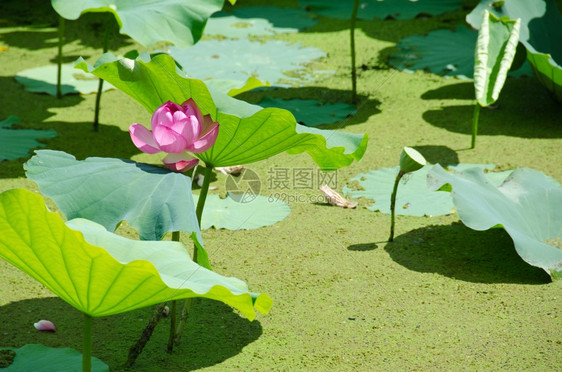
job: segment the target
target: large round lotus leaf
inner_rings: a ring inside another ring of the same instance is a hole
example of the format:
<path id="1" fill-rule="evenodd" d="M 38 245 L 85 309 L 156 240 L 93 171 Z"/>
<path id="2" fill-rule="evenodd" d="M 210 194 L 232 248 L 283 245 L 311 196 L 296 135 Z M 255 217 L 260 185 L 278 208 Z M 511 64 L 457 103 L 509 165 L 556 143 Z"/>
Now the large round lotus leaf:
<path id="1" fill-rule="evenodd" d="M 425 35 L 415 35 L 404 38 L 395 46 L 401 51 L 390 57 L 389 64 L 396 69 L 409 71 L 422 70 L 445 76 L 455 76 L 462 79 L 469 79 L 473 77 L 474 71 L 475 49 L 478 32 L 464 26 L 459 26 L 455 31 L 445 30 L 437 30 Z M 509 76 L 530 76 L 529 65 L 525 64 L 516 70 L 509 72 Z"/>
<path id="2" fill-rule="evenodd" d="M 245 202 L 239 202 L 230 197 L 222 199 L 217 195 L 208 195 L 206 200 L 202 218 L 201 229 L 208 229 L 212 227 L 219 229 L 223 228 L 229 230 L 249 230 L 271 225 L 284 219 L 290 214 L 290 207 L 282 201 L 278 200 L 271 200 L 267 197 L 259 195 L 250 195 Z M 194 195 L 195 202 L 197 203 L 198 195 Z"/>
<path id="3" fill-rule="evenodd" d="M 410 71 L 419 70 L 425 70 L 437 74 L 447 76 L 456 76 L 460 78 L 472 78 L 474 69 L 474 50 L 478 33 L 465 26 L 459 26 L 455 31 L 445 30 L 439 30 L 431 32 L 427 36 L 417 35 L 404 38 L 398 43 L 397 48 L 401 51 L 390 58 L 390 65 L 398 69 Z"/>
<path id="4" fill-rule="evenodd" d="M 356 110 L 354 106 L 344 103 L 322 103 L 316 100 L 307 100 L 295 99 L 287 100 L 265 96 L 257 105 L 264 107 L 276 107 L 288 110 L 293 114 L 298 122 L 307 126 L 317 126 L 332 123 L 343 120 L 350 115 L 354 114 Z"/>
<path id="5" fill-rule="evenodd" d="M 430 191 L 426 186 L 426 178 L 433 165 L 426 165 L 418 171 L 405 175 L 399 185 L 396 200 L 396 214 L 414 216 L 437 216 L 453 213 L 453 204 L 449 194 L 443 191 L 437 192 Z M 344 194 L 353 198 L 366 198 L 372 200 L 372 204 L 366 207 L 374 211 L 379 211 L 386 214 L 390 214 L 390 198 L 395 180 L 399 170 L 399 166 L 391 168 L 384 168 L 359 175 L 351 179 L 343 189 Z M 461 173 L 466 169 L 477 167 L 481 169 L 493 169 L 493 165 L 462 164 L 448 167 L 451 172 Z M 492 176 L 489 181 L 495 184 L 500 184 L 510 172 L 487 173 Z"/>
<path id="6" fill-rule="evenodd" d="M 109 12 L 114 15 L 120 27 L 120 32 L 128 35 L 143 45 L 147 47 L 159 41 L 168 41 L 180 47 L 189 47 L 198 41 L 201 37 L 208 17 L 222 8 L 224 0 L 162 0 L 156 1 L 150 0 L 51 0 L 52 5 L 56 12 L 65 18 L 74 20 L 79 18 L 81 14 L 88 12 Z"/>
<path id="7" fill-rule="evenodd" d="M 434 15 L 462 8 L 463 0 L 423 0 L 419 1 L 405 0 L 360 0 L 357 17 L 361 19 L 368 19 L 379 18 L 384 19 L 388 17 L 396 19 L 410 19 L 415 17 L 420 14 Z M 330 17 L 344 19 L 350 19 L 352 12 L 354 0 L 340 0 L 336 1 L 316 0 L 299 0 L 299 6 L 318 14 Z"/>
<path id="8" fill-rule="evenodd" d="M 48 65 L 34 68 L 18 72 L 15 76 L 16 81 L 23 85 L 26 91 L 37 93 L 46 93 L 56 97 L 57 83 L 57 77 L 58 69 L 57 65 Z M 72 94 L 87 94 L 97 92 L 99 83 L 99 79 L 91 75 L 78 70 L 74 69 L 72 64 L 62 64 L 61 87 L 61 91 L 63 95 Z M 103 84 L 104 91 L 114 88 L 109 84 Z"/>
<path id="9" fill-rule="evenodd" d="M 263 313 L 268 311 L 273 301 L 266 295 L 249 292 L 247 285 L 239 279 L 224 277 L 193 262 L 182 243 L 171 241 L 141 241 L 128 239 L 107 231 L 103 226 L 84 219 L 74 219 L 65 224 L 57 213 L 48 211 L 41 196 L 33 192 L 20 189 L 11 189 L 0 194 L 0 257 L 34 278 L 76 309 L 93 317 L 112 315 L 172 300 L 195 297 L 202 297 L 221 301 L 239 310 L 250 320 L 255 318 L 255 309 Z"/>
<path id="10" fill-rule="evenodd" d="M 218 167 L 246 164 L 262 160 L 283 152 L 294 154 L 307 152 L 320 167 L 327 171 L 338 169 L 360 159 L 364 154 L 368 140 L 367 135 L 348 133 L 331 130 L 323 130 L 297 125 L 295 118 L 289 111 L 276 108 L 262 108 L 220 93 L 210 94 L 205 84 L 198 80 L 185 77 L 178 69 L 173 58 L 165 54 L 159 55 L 148 61 L 125 59 L 99 64 L 97 68 L 90 67 L 83 60 L 76 66 L 108 81 L 138 101 L 151 113 L 168 100 L 181 103 L 190 98 L 194 100 L 205 114 L 209 113 L 213 119 L 221 124 L 216 142 L 210 150 L 197 156 L 211 166 Z"/>
<path id="11" fill-rule="evenodd" d="M 174 47 L 170 48 L 170 54 L 183 68 L 190 77 L 203 80 L 214 79 L 236 80 L 244 83 L 251 77 L 274 84 L 286 82 L 297 84 L 312 80 L 313 76 L 302 70 L 302 65 L 319 58 L 325 57 L 326 53 L 317 48 L 309 47 L 303 47 L 300 43 L 292 44 L 282 41 L 274 40 L 263 43 L 243 39 L 239 40 L 213 40 L 203 41 L 188 49 L 182 49 Z M 291 71 L 291 75 L 286 75 L 287 71 Z"/>
<path id="12" fill-rule="evenodd" d="M 12 125 L 21 121 L 17 116 L 11 116 L 0 122 L 0 161 L 28 157 L 31 149 L 45 146 L 44 144 L 37 141 L 37 139 L 53 138 L 57 136 L 57 132 L 51 129 L 47 130 L 19 129 L 9 129 Z"/>
<path id="13" fill-rule="evenodd" d="M 264 6 L 262 7 L 252 7 L 234 8 L 231 16 L 227 13 L 223 12 L 216 13 L 209 19 L 205 28 L 205 34 L 210 35 L 220 35 L 232 38 L 246 38 L 250 35 L 270 36 L 280 33 L 294 33 L 300 30 L 311 27 L 317 23 L 317 20 L 311 18 L 310 14 L 300 9 L 275 7 L 271 6 Z"/>
<path id="14" fill-rule="evenodd" d="M 2 369 L 2 371 L 9 372 L 29 372 L 78 371 L 82 370 L 82 354 L 75 350 L 70 348 L 52 348 L 38 344 L 28 344 L 18 348 L 4 348 L 0 347 L 0 351 L 5 350 L 10 350 L 16 353 L 12 364 Z M 92 357 L 91 372 L 109 372 L 109 367 L 98 358 Z"/>
<path id="15" fill-rule="evenodd" d="M 503 227 L 512 238 L 517 252 L 529 264 L 542 268 L 554 279 L 562 279 L 562 249 L 556 246 L 562 239 L 562 188 L 552 179 L 535 170 L 524 168 L 516 169 L 499 187 L 490 182 L 480 168 L 467 169 L 463 174 L 454 175 L 446 171 L 437 164 L 428 174 L 428 187 L 435 190 L 452 188 L 452 199 L 461 221 L 467 226 L 476 230 L 485 230 L 498 226 Z"/>
<path id="16" fill-rule="evenodd" d="M 490 0 L 482 0 L 478 5 L 466 18 L 467 22 L 475 28 L 479 28 L 482 20 L 482 12 L 486 9 L 499 17 L 507 16 L 513 19 L 521 18 L 521 27 L 519 40 L 527 50 L 527 57 L 533 67 L 540 82 L 555 95 L 558 100 L 562 102 L 562 42 L 562 16 L 559 11 L 554 0 L 529 1 L 525 0 L 515 0 L 505 1 L 501 7 L 489 6 L 494 2 Z"/>

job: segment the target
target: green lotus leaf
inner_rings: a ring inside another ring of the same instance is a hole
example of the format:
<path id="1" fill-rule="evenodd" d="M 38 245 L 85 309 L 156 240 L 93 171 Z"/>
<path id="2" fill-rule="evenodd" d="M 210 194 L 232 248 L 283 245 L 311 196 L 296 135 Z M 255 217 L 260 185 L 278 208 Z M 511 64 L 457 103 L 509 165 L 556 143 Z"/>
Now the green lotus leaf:
<path id="1" fill-rule="evenodd" d="M 121 159 L 91 157 L 79 162 L 74 156 L 64 152 L 49 150 L 39 150 L 24 166 L 28 178 L 36 182 L 43 194 L 53 199 L 59 208 L 68 219 L 83 218 L 97 222 L 113 232 L 121 221 L 126 220 L 138 230 L 140 238 L 144 240 L 160 240 L 165 233 L 172 231 L 183 231 L 191 234 L 198 248 L 198 263 L 210 269 L 207 254 L 201 244 L 201 237 L 195 213 L 195 207 L 191 193 L 191 178 L 182 174 L 171 172 L 165 168 Z"/>
<path id="2" fill-rule="evenodd" d="M 396 45 L 400 52 L 390 57 L 390 65 L 398 69 L 410 71 L 417 70 L 427 70 L 433 73 L 446 76 L 456 76 L 460 78 L 471 78 L 473 74 L 474 62 L 474 48 L 477 38 L 477 32 L 465 26 L 459 26 L 455 31 L 445 30 L 439 30 L 431 32 L 427 36 L 415 35 L 403 39 Z"/>
<path id="3" fill-rule="evenodd" d="M 466 18 L 467 22 L 475 28 L 480 28 L 482 19 L 482 11 L 487 10 L 499 17 L 508 17 L 512 19 L 521 19 L 521 26 L 519 40 L 527 50 L 527 58 L 531 64 L 539 80 L 547 89 L 553 93 L 557 100 L 562 101 L 562 46 L 560 42 L 562 38 L 562 16 L 559 11 L 554 0 L 540 0 L 535 1 L 517 0 L 505 1 L 501 7 L 491 6 L 492 0 L 482 0 Z"/>
<path id="4" fill-rule="evenodd" d="M 474 71 L 475 52 L 474 48 L 479 33 L 465 26 L 459 26 L 455 31 L 445 30 L 439 30 L 433 31 L 426 35 L 415 35 L 404 38 L 396 46 L 399 52 L 390 57 L 389 64 L 395 68 L 406 71 L 425 70 L 429 72 L 445 76 L 455 76 L 462 79 L 468 79 L 473 77 Z M 508 72 L 510 76 L 530 76 L 529 65 L 524 64 L 516 70 Z"/>
<path id="5" fill-rule="evenodd" d="M 498 18 L 486 10 L 483 14 L 483 19 L 476 45 L 474 76 L 474 82 L 476 99 L 483 108 L 494 103 L 498 98 L 514 58 L 519 38 L 520 20 L 514 21 L 504 18 Z"/>
<path id="6" fill-rule="evenodd" d="M 65 224 L 57 213 L 47 211 L 41 195 L 22 189 L 11 189 L 0 194 L 0 257 L 39 281 L 62 299 L 83 313 L 95 317 L 116 314 L 171 300 L 194 297 L 202 297 L 221 301 L 239 310 L 250 320 L 255 318 L 255 309 L 261 312 L 268 312 L 272 300 L 265 294 L 250 293 L 245 283 L 235 278 L 227 278 L 194 263 L 182 243 L 170 241 L 143 241 L 131 240 L 107 231 L 103 226 L 84 219 L 74 219 Z"/>
<path id="7" fill-rule="evenodd" d="M 410 19 L 415 17 L 420 14 L 424 14 L 435 15 L 461 8 L 463 2 L 460 0 L 425 0 L 421 1 L 401 0 L 360 0 L 360 4 L 357 15 L 358 18 L 369 20 L 375 18 L 379 18 L 384 19 L 390 17 L 396 19 Z M 352 12 L 354 0 L 341 0 L 337 1 L 315 0 L 299 0 L 299 6 L 301 7 L 324 16 L 343 19 L 350 19 Z"/>
<path id="8" fill-rule="evenodd" d="M 183 49 L 171 47 L 169 53 L 183 68 L 190 77 L 205 80 L 216 79 L 233 80 L 244 82 L 250 77 L 255 77 L 260 80 L 269 82 L 278 85 L 286 82 L 297 84 L 312 80 L 313 76 L 303 71 L 303 65 L 312 61 L 326 56 L 325 52 L 317 48 L 311 47 L 304 47 L 299 43 L 291 44 L 285 41 L 273 40 L 265 42 L 252 41 L 245 39 L 239 40 L 208 40 L 202 41 L 190 48 Z"/>
<path id="9" fill-rule="evenodd" d="M 223 5 L 223 0 L 191 0 L 187 2 L 180 0 L 163 0 L 159 1 L 147 0 L 51 0 L 52 5 L 56 12 L 64 18 L 74 20 L 79 18 L 81 14 L 89 12 L 109 12 L 114 15 L 119 25 L 121 33 L 126 34 L 143 45 L 147 47 L 159 41 L 168 41 L 180 47 L 188 47 L 194 44 L 201 38 L 207 19 L 214 13 L 220 10 Z"/>
<path id="10" fill-rule="evenodd" d="M 495 227 L 503 227 L 512 238 L 517 252 L 523 260 L 532 265 L 543 269 L 554 279 L 562 277 L 562 249 L 548 243 L 556 240 L 560 242 L 562 235 L 562 188 L 550 178 L 535 170 L 524 168 L 517 169 L 498 187 L 490 182 L 481 170 L 476 168 L 467 170 L 461 175 L 452 175 L 437 164 L 428 174 L 428 187 L 434 190 L 439 190 L 445 185 L 452 189 L 452 198 L 461 221 L 470 228 L 476 230 L 485 230 Z"/>
<path id="11" fill-rule="evenodd" d="M 400 156 L 399 167 L 400 171 L 404 173 L 404 174 L 417 171 L 427 164 L 427 162 L 423 155 L 415 149 L 407 146 L 403 148 Z"/>
<path id="12" fill-rule="evenodd" d="M 399 215 L 418 216 L 438 216 L 453 213 L 453 205 L 450 196 L 447 192 L 431 192 L 426 186 L 427 173 L 432 169 L 433 165 L 427 165 L 417 171 L 404 176 L 398 189 L 397 193 L 395 214 Z M 390 214 L 390 198 L 395 180 L 400 168 L 398 167 L 384 168 L 357 175 L 343 188 L 343 194 L 353 198 L 366 198 L 372 200 L 372 204 L 366 207 L 370 210 Z M 455 166 L 448 166 L 449 170 L 456 173 L 461 173 L 468 169 L 475 167 L 482 169 L 493 169 L 493 165 L 460 164 Z M 491 172 L 487 174 L 493 184 L 500 184 L 511 171 L 506 172 Z"/>
<path id="13" fill-rule="evenodd" d="M 203 211 L 201 229 L 208 229 L 212 227 L 219 229 L 223 228 L 229 230 L 249 230 L 271 225 L 284 219 L 290 214 L 290 207 L 282 201 L 276 199 L 272 200 L 264 196 L 258 195 L 251 195 L 248 202 L 239 202 L 230 197 L 220 198 L 219 195 L 208 195 L 205 203 L 205 207 Z M 194 195 L 195 203 L 198 199 L 198 195 Z"/>
<path id="14" fill-rule="evenodd" d="M 297 125 L 295 118 L 289 111 L 275 108 L 262 108 L 220 93 L 210 94 L 203 82 L 185 77 L 177 68 L 174 59 L 167 55 L 158 55 L 149 61 L 141 59 L 133 60 L 125 59 L 99 65 L 95 68 L 87 65 L 82 59 L 76 66 L 106 80 L 138 101 L 151 113 L 168 100 L 181 103 L 192 97 L 204 113 L 210 114 L 212 118 L 221 124 L 215 145 L 208 151 L 197 156 L 211 166 L 218 167 L 252 163 L 285 152 L 292 154 L 307 152 L 322 169 L 333 170 L 347 166 L 364 155 L 368 140 L 367 135 L 315 129 Z M 147 117 L 147 124 L 151 120 Z"/>
<path id="15" fill-rule="evenodd" d="M 247 81 L 243 83 L 237 80 L 211 79 L 205 81 L 205 83 L 210 90 L 219 93 L 225 94 L 229 96 L 234 97 L 242 93 L 258 88 L 271 86 L 271 84 L 267 82 L 263 82 L 253 77 L 249 77 Z"/>
<path id="16" fill-rule="evenodd" d="M 12 364 L 4 368 L 0 367 L 4 372 L 22 372 L 26 371 L 41 372 L 66 371 L 78 371 L 82 370 L 82 354 L 74 349 L 68 348 L 52 348 L 38 344 L 28 344 L 18 348 L 8 348 L 0 347 L 0 352 L 3 350 L 10 350 L 16 353 Z M 109 372 L 109 367 L 98 358 L 92 357 L 91 372 Z"/>
<path id="17" fill-rule="evenodd" d="M 266 96 L 257 104 L 262 107 L 276 107 L 285 109 L 291 112 L 295 117 L 298 122 L 304 125 L 313 127 L 325 124 L 328 124 L 343 120 L 356 112 L 355 106 L 344 103 L 322 103 L 316 100 L 308 100 L 294 99 L 288 100 L 277 98 L 273 98 Z"/>
<path id="18" fill-rule="evenodd" d="M 0 122 L 0 161 L 7 160 L 16 159 L 29 156 L 31 149 L 45 146 L 44 144 L 37 141 L 38 138 L 52 138 L 57 136 L 57 132 L 51 129 L 47 130 L 19 129 L 10 129 L 11 126 L 20 122 L 19 118 L 15 116 L 11 116 Z"/>
<path id="19" fill-rule="evenodd" d="M 205 29 L 205 35 L 222 35 L 231 38 L 246 38 L 251 35 L 264 36 L 271 36 L 280 33 L 295 33 L 300 30 L 314 26 L 317 22 L 309 13 L 301 9 L 275 7 L 271 6 L 234 8 L 231 15 L 225 12 L 216 13 L 209 19 Z"/>
<path id="20" fill-rule="evenodd" d="M 15 80 L 22 84 L 26 91 L 38 93 L 46 93 L 56 97 L 57 83 L 57 65 L 48 65 L 29 69 L 19 72 L 15 76 Z M 61 92 L 63 95 L 80 93 L 87 94 L 97 92 L 99 83 L 99 79 L 74 69 L 72 64 L 63 64 L 61 75 Z M 114 89 L 110 84 L 104 84 L 103 91 Z"/>

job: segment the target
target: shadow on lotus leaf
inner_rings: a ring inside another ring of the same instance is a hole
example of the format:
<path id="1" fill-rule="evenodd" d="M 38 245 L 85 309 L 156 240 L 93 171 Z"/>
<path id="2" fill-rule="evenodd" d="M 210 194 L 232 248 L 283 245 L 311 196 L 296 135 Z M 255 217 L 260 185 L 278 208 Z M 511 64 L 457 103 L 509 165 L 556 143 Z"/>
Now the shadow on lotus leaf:
<path id="1" fill-rule="evenodd" d="M 180 345 L 175 347 L 173 355 L 165 353 L 169 332 L 169 320 L 165 318 L 161 320 L 144 350 L 135 363 L 133 369 L 139 371 L 160 370 L 189 371 L 212 366 L 236 355 L 246 346 L 258 339 L 262 333 L 261 324 L 255 320 L 251 322 L 235 313 L 230 307 L 219 302 L 210 300 L 203 300 L 194 302 L 190 316 L 187 322 Z M 38 343 L 51 347 L 70 347 L 80 351 L 82 347 L 82 314 L 57 297 L 25 300 L 11 303 L 0 307 L 0 319 L 4 319 L 0 340 L 0 346 L 19 347 L 31 343 Z M 121 369 L 127 357 L 129 348 L 134 344 L 145 326 L 154 307 L 138 310 L 118 315 L 93 319 L 93 355 L 108 364 L 112 371 Z M 47 319 L 53 322 L 57 329 L 56 333 L 37 331 L 32 325 L 40 319 Z"/>
<path id="2" fill-rule="evenodd" d="M 413 271 L 435 273 L 452 278 L 469 282 L 491 283 L 545 284 L 550 282 L 550 278 L 542 269 L 528 265 L 516 252 L 511 238 L 503 229 L 499 228 L 482 231 L 471 230 L 459 222 L 448 225 L 435 225 L 413 230 L 405 234 L 395 237 L 394 242 L 386 244 L 385 249 L 394 261 Z"/>

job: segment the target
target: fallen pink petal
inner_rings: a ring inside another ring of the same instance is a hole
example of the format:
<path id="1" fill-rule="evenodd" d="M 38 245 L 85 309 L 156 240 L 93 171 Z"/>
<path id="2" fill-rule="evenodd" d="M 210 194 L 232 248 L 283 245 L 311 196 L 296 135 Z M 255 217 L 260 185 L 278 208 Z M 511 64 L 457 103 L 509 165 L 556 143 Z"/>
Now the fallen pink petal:
<path id="1" fill-rule="evenodd" d="M 54 324 L 50 321 L 46 320 L 41 320 L 38 322 L 34 323 L 34 327 L 38 330 L 41 331 L 52 332 L 56 332 L 56 328 Z"/>

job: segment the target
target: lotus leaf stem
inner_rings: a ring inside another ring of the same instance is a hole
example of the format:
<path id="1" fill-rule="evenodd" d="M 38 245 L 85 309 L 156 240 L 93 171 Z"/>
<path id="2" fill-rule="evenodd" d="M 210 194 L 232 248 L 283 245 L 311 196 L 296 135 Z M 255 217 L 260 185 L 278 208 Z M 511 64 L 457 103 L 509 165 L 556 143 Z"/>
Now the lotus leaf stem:
<path id="1" fill-rule="evenodd" d="M 399 172 L 396 178 L 391 196 L 390 211 L 391 209 L 391 218 L 390 235 L 388 241 L 392 242 L 394 238 L 395 213 L 395 208 L 397 191 L 399 183 L 399 182 L 404 175 L 405 174 L 403 171 L 399 171 Z"/>
<path id="2" fill-rule="evenodd" d="M 58 37 L 59 41 L 58 45 L 57 68 L 57 81 L 56 96 L 58 99 L 62 98 L 62 90 L 61 86 L 62 74 L 62 60 L 63 58 L 62 51 L 64 43 L 65 23 L 65 19 L 61 16 L 59 16 Z"/>
<path id="3" fill-rule="evenodd" d="M 177 309 L 177 305 L 178 301 L 174 300 L 171 305 L 170 312 L 170 333 L 167 348 L 167 353 L 172 353 L 173 351 L 175 337 L 176 331 Z M 180 242 L 180 232 L 175 230 L 172 234 L 172 241 Z"/>
<path id="4" fill-rule="evenodd" d="M 209 188 L 209 187 L 213 172 L 213 167 L 209 164 L 205 164 L 205 167 L 203 171 L 203 175 L 204 177 L 199 196 L 198 202 L 196 208 L 196 214 L 199 226 L 201 228 L 201 223 L 203 211 Z M 191 307 L 193 303 L 193 298 L 186 298 L 184 302 L 182 309 L 180 320 L 176 328 L 175 335 L 175 343 L 178 344 L 181 340 L 183 329 L 188 318 Z M 195 262 L 197 262 L 197 247 L 194 243 L 193 260 Z M 195 177 L 195 172 L 193 176 Z"/>
<path id="5" fill-rule="evenodd" d="M 82 362 L 82 372 L 91 372 L 92 346 L 92 317 L 84 312 L 83 335 L 83 339 Z"/>
<path id="6" fill-rule="evenodd" d="M 98 132 L 99 128 L 99 114 L 100 108 L 101 98 L 103 87 L 103 79 L 99 79 L 98 90 L 96 95 L 95 108 L 95 113 L 93 127 L 94 131 Z M 103 46 L 103 51 L 104 55 L 108 50 L 109 40 L 109 33 L 111 16 L 107 14 L 105 25 L 104 37 Z"/>
<path id="7" fill-rule="evenodd" d="M 476 103 L 474 111 L 473 120 L 472 130 L 471 149 L 475 148 L 476 137 L 478 129 L 478 124 L 480 108 L 480 104 Z"/>
<path id="8" fill-rule="evenodd" d="M 149 322 L 143 331 L 140 337 L 137 341 L 135 345 L 130 348 L 127 361 L 124 368 L 129 368 L 133 365 L 137 358 L 140 354 L 149 340 L 156 326 L 160 320 L 163 316 L 165 307 L 167 303 L 162 303 L 157 306 L 153 313 Z"/>
<path id="9" fill-rule="evenodd" d="M 356 63 L 355 40 L 355 27 L 359 5 L 359 0 L 355 0 L 353 9 L 351 17 L 350 28 L 350 38 L 351 60 L 351 65 L 352 87 L 352 103 L 356 104 L 357 100 L 357 84 Z"/>

